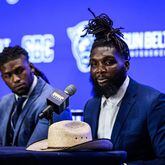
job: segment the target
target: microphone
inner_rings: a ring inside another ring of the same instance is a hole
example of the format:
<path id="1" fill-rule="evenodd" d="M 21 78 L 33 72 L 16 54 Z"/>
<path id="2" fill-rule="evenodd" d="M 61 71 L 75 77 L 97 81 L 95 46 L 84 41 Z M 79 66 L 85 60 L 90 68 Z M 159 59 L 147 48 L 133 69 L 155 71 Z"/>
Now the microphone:
<path id="1" fill-rule="evenodd" d="M 54 89 L 56 90 L 47 98 L 47 104 L 48 106 L 39 114 L 39 118 L 41 119 L 45 117 L 48 118 L 50 117 L 50 113 L 51 114 L 54 112 L 58 114 L 62 113 L 68 106 L 69 104 L 69 97 L 75 94 L 76 90 L 77 90 L 75 86 L 72 84 L 68 86 L 67 86 L 64 91 L 64 92 L 58 89 Z"/>

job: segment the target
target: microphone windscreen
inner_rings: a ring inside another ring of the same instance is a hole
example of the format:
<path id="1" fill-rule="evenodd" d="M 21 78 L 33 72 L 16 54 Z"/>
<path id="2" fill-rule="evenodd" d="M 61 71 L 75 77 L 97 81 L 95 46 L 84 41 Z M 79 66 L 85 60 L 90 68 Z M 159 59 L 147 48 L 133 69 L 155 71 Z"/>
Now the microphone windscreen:
<path id="1" fill-rule="evenodd" d="M 68 86 L 67 86 L 64 91 L 64 92 L 70 96 L 73 96 L 71 95 L 75 94 L 76 90 L 77 90 L 75 86 L 72 84 Z"/>

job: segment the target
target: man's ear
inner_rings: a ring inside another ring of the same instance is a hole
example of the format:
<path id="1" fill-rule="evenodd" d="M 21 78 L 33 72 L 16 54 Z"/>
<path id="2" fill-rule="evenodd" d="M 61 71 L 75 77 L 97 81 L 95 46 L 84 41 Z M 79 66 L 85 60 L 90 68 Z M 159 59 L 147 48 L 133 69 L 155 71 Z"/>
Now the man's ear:
<path id="1" fill-rule="evenodd" d="M 130 62 L 127 60 L 125 60 L 125 65 L 126 71 L 128 71 L 130 66 Z"/>
<path id="2" fill-rule="evenodd" d="M 29 65 L 31 69 L 31 70 L 34 74 L 35 71 L 35 68 L 33 64 L 34 63 L 29 63 Z"/>

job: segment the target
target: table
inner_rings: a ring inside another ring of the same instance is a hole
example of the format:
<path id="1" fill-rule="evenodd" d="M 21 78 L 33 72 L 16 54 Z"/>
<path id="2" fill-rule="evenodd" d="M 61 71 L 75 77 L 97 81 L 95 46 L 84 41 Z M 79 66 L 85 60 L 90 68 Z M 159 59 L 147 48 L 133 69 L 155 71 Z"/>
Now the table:
<path id="1" fill-rule="evenodd" d="M 123 163 L 126 159 L 126 155 L 127 155 L 125 151 L 106 151 L 102 152 L 90 151 L 82 151 L 76 152 L 78 151 L 66 152 L 48 152 L 30 151 L 26 151 L 24 147 L 0 147 L 0 165 L 7 165 L 12 164 L 21 165 L 42 165 L 57 164 L 55 165 L 68 164 L 76 165 L 84 164 L 84 165 L 88 164 L 92 165 L 97 164 L 95 165 L 99 164 L 103 165 L 107 163 L 109 165 L 119 165 Z"/>

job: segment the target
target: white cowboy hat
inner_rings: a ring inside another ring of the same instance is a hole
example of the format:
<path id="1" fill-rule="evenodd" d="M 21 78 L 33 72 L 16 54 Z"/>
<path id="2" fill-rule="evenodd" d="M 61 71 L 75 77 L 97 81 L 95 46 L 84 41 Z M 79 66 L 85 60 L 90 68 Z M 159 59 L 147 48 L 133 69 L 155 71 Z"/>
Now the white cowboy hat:
<path id="1" fill-rule="evenodd" d="M 52 124 L 49 128 L 48 135 L 48 139 L 45 139 L 34 143 L 27 147 L 26 150 L 39 151 L 58 151 L 63 150 L 72 151 L 77 150 L 81 151 L 90 150 L 101 150 L 103 151 L 112 150 L 113 146 L 110 140 L 108 139 L 102 139 L 92 140 L 91 128 L 90 127 L 87 123 L 79 121 L 64 120 L 64 121 L 57 122 Z"/>

